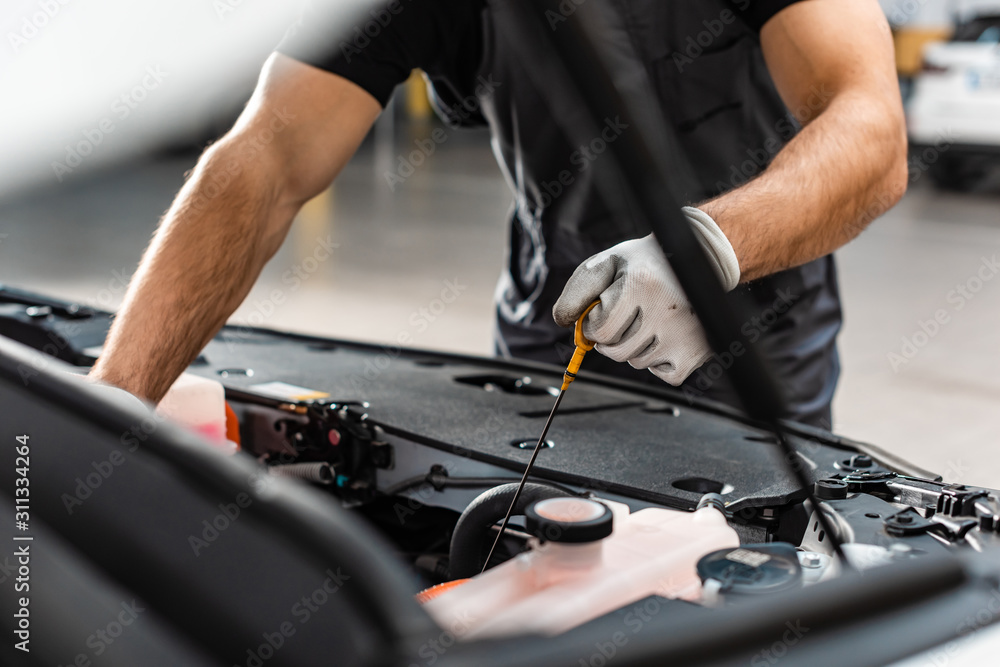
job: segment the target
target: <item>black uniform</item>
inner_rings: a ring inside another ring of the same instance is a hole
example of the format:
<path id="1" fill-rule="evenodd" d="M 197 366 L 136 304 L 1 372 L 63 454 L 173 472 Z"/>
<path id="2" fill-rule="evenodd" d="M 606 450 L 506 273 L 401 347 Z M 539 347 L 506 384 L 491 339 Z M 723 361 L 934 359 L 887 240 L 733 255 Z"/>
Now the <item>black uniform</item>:
<path id="1" fill-rule="evenodd" d="M 572 146 L 536 85 L 515 42 L 498 38 L 495 21 L 507 4 L 502 0 L 397 0 L 362 20 L 351 33 L 329 39 L 317 50 L 316 22 L 306 14 L 279 47 L 279 51 L 353 81 L 373 95 L 384 107 L 394 88 L 420 66 L 430 79 L 435 106 L 453 125 L 489 124 L 498 161 L 515 193 L 508 266 L 498 285 L 496 346 L 499 354 L 564 364 L 572 350 L 572 333 L 553 324 L 551 308 L 574 269 L 590 255 L 649 232 L 643 222 L 608 206 L 597 191 L 595 163 L 600 151 L 624 129 L 611 118 L 591 145 Z M 617 20 L 607 25 L 608 44 L 625 43 L 631 58 L 638 57 L 648 73 L 657 101 L 672 123 L 694 173 L 687 203 L 694 204 L 738 186 L 762 171 L 799 126 L 780 100 L 763 61 L 758 32 L 770 17 L 796 0 L 587 0 L 611 5 Z M 742 331 L 759 344 L 784 385 L 794 419 L 830 428 L 830 406 L 839 372 L 836 339 L 842 321 L 833 257 L 828 257 L 740 286 L 756 309 Z M 726 359 L 712 359 L 682 385 L 686 393 L 737 404 L 722 372 Z M 654 375 L 590 354 L 583 368 L 663 385 Z M 566 16 L 553 14 L 549 18 L 554 30 Z"/>

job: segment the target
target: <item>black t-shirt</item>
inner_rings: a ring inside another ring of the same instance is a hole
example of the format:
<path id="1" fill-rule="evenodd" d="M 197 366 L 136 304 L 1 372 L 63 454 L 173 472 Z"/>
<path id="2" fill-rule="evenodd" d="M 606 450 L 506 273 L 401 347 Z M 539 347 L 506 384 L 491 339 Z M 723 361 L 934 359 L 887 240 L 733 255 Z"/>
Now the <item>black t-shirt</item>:
<path id="1" fill-rule="evenodd" d="M 481 59 L 483 36 L 481 16 L 486 0 L 394 0 L 368 13 L 347 30 L 314 19 L 315 10 L 309 5 L 278 47 L 279 52 L 352 81 L 372 95 L 382 106 L 386 106 L 396 86 L 406 80 L 414 68 L 421 68 L 437 86 L 442 85 L 455 90 L 464 90 L 474 78 Z"/>
<path id="2" fill-rule="evenodd" d="M 475 75 L 481 60 L 483 41 L 482 13 L 487 0 L 393 0 L 368 13 L 348 30 L 334 28 L 315 18 L 315 10 L 308 5 L 300 19 L 276 49 L 283 54 L 345 78 L 369 92 L 382 106 L 386 106 L 396 86 L 406 80 L 413 69 L 419 68 L 426 72 L 438 93 L 461 99 L 471 94 L 475 86 Z M 799 0 L 730 0 L 733 12 L 757 31 L 778 12 Z"/>
<path id="3" fill-rule="evenodd" d="M 572 331 L 554 325 L 551 308 L 574 269 L 590 255 L 650 231 L 644 220 L 630 209 L 627 199 L 606 195 L 616 181 L 599 156 L 606 144 L 588 144 L 588 154 L 580 151 L 562 123 L 575 110 L 547 99 L 542 63 L 531 61 L 529 47 L 509 32 L 510 7 L 508 0 L 393 0 L 350 26 L 332 26 L 308 9 L 277 51 L 350 80 L 371 94 L 383 106 L 414 68 L 421 68 L 431 80 L 439 111 L 451 111 L 451 122 L 488 121 L 495 151 L 513 189 L 508 261 L 497 288 L 497 351 L 503 355 L 564 364 L 572 348 Z M 594 9 L 605 12 L 607 51 L 647 71 L 642 93 L 656 102 L 674 128 L 692 184 L 684 184 L 685 201 L 695 203 L 737 187 L 765 169 L 771 158 L 798 129 L 771 80 L 760 46 L 759 31 L 775 14 L 797 0 L 605 0 Z M 833 259 L 829 256 L 739 287 L 757 312 L 771 312 L 777 295 L 792 294 L 796 300 L 760 337 L 761 350 L 785 386 L 792 419 L 827 426 L 838 370 L 835 342 L 841 319 Z M 708 364 L 685 381 L 685 390 L 735 405 L 735 396 Z M 589 354 L 583 368 L 663 385 L 654 375 Z M 624 129 L 608 118 L 609 142 Z"/>

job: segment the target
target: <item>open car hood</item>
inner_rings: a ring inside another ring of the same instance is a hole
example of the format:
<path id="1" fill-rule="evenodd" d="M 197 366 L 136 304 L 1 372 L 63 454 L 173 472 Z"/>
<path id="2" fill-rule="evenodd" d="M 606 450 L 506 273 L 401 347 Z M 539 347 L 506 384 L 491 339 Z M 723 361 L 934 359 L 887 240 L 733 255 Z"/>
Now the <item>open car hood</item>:
<path id="1" fill-rule="evenodd" d="M 819 431 L 791 426 L 794 444 L 813 478 L 841 480 L 850 491 L 822 499 L 845 541 L 895 553 L 885 564 L 811 586 L 714 609 L 654 597 L 641 602 L 658 611 L 635 624 L 635 604 L 559 635 L 456 642 L 413 601 L 423 574 L 401 544 L 414 538 L 377 508 L 389 498 L 422 512 L 418 534 L 433 533 L 439 516 L 457 516 L 483 488 L 518 478 L 529 453 L 514 445 L 537 434 L 560 368 L 355 343 L 255 329 L 225 328 L 189 371 L 221 380 L 241 423 L 244 453 L 225 457 L 196 435 L 159 418 L 139 405 L 118 405 L 65 371 L 87 366 L 109 322 L 109 314 L 9 289 L 0 294 L 0 332 L 21 342 L 0 339 L 0 437 L 8 444 L 0 499 L 4 535 L 33 537 L 10 544 L 30 546 L 31 664 L 62 664 L 107 652 L 106 664 L 344 664 L 573 664 L 613 650 L 617 664 L 746 664 L 787 639 L 790 624 L 808 628 L 783 655 L 781 664 L 885 664 L 969 634 L 962 622 L 999 599 L 994 491 L 954 485 L 884 456 L 876 449 Z M 783 471 L 766 433 L 725 407 L 686 400 L 675 391 L 582 375 L 567 400 L 531 479 L 642 508 L 692 509 L 705 492 L 720 492 L 743 544 L 784 541 L 821 554 L 825 548 L 799 490 Z M 15 444 L 21 435 L 30 446 L 30 518 L 28 530 L 17 530 Z M 329 463 L 334 477 L 312 485 L 268 473 L 278 466 L 301 461 Z M 5 624 L 14 618 L 18 603 L 13 575 L 3 582 Z M 119 638 L 107 635 L 107 625 L 142 609 Z M 300 602 L 319 589 L 327 593 L 314 612 Z M 296 631 L 276 649 L 271 644 L 285 622 Z M 901 531 L 896 516 L 911 513 L 918 527 Z M 219 518 L 214 539 L 207 540 L 203 525 Z M 319 447 L 337 431 L 338 447 Z M 25 657 L 6 643 L 11 660 Z"/>

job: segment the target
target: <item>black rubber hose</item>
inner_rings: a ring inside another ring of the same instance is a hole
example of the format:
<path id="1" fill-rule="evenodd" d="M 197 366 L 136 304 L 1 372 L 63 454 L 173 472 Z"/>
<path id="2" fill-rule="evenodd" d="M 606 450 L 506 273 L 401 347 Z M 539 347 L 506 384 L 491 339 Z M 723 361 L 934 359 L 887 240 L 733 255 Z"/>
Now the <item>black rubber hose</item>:
<path id="1" fill-rule="evenodd" d="M 492 488 L 479 495 L 464 511 L 456 524 L 450 546 L 449 559 L 449 571 L 451 580 L 475 576 L 482 571 L 486 550 L 491 542 L 490 537 L 491 528 L 504 518 L 518 486 L 516 482 Z M 513 512 L 514 515 L 521 515 L 528 506 L 535 502 L 545 499 L 570 496 L 570 494 L 547 485 L 531 483 L 526 483 Z"/>

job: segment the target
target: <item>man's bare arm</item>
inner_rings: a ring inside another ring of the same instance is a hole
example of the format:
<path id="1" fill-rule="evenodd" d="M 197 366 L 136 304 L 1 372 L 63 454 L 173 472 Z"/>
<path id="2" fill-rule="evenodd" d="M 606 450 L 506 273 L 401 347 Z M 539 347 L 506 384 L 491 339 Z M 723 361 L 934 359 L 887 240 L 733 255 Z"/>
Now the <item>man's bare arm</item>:
<path id="1" fill-rule="evenodd" d="M 699 206 L 716 220 L 730 241 L 739 260 L 742 281 L 748 281 L 813 260 L 835 250 L 859 234 L 872 219 L 894 205 L 905 191 L 907 177 L 905 124 L 894 66 L 894 54 L 888 25 L 876 0 L 803 0 L 779 12 L 762 28 L 761 39 L 765 59 L 782 99 L 805 128 L 779 152 L 763 174 L 743 186 Z"/>
<path id="2" fill-rule="evenodd" d="M 132 281 L 92 376 L 156 402 L 245 298 L 266 262 L 276 253 L 301 205 L 327 187 L 356 150 L 381 110 L 377 100 L 353 83 L 275 53 L 266 63 L 256 90 L 233 129 L 204 153 L 163 219 Z"/>

